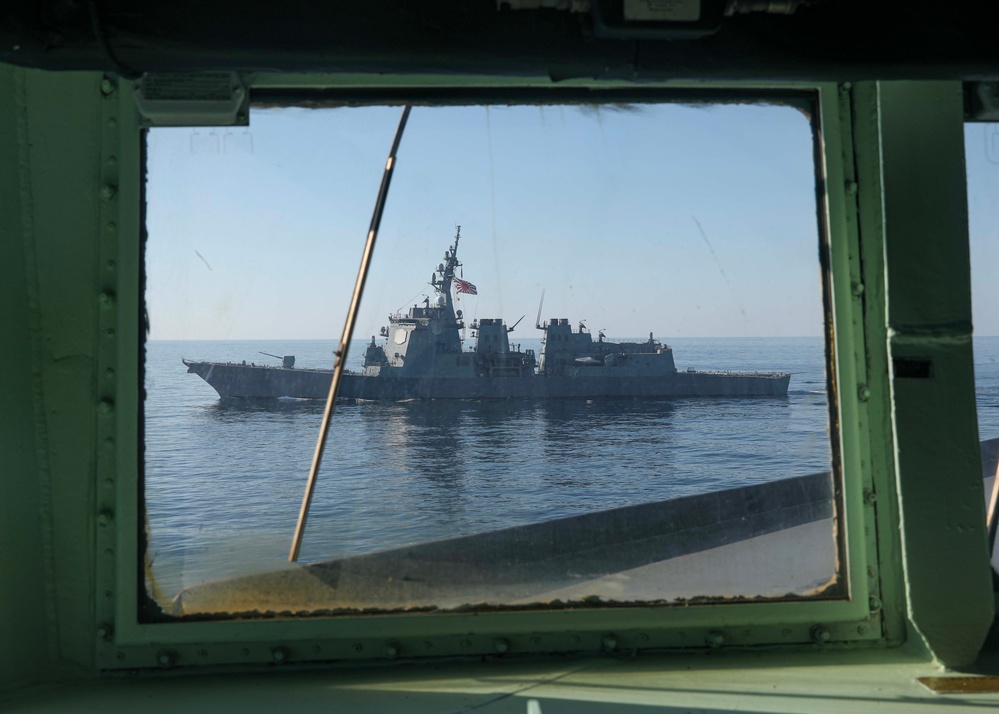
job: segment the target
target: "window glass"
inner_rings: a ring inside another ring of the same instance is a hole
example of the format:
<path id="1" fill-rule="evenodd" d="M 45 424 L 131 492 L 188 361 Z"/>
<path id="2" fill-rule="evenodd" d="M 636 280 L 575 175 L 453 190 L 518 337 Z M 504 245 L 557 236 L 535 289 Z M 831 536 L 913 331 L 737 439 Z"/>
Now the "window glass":
<path id="1" fill-rule="evenodd" d="M 405 131 L 341 389 L 302 547 L 299 568 L 286 563 L 329 388 L 330 373 L 387 153 L 399 119 L 399 107 L 254 109 L 249 129 L 151 129 L 147 134 L 147 308 L 151 325 L 145 363 L 145 496 L 149 593 L 167 613 L 388 610 L 619 604 L 837 594 L 837 582 L 814 134 L 809 112 L 785 102 L 414 107 Z"/>
<path id="2" fill-rule="evenodd" d="M 992 123 L 967 123 L 965 127 L 966 162 L 968 179 L 969 231 L 971 267 L 974 365 L 979 437 L 982 443 L 983 473 L 986 502 L 995 510 L 997 461 L 999 457 L 999 310 L 999 283 L 996 279 L 996 267 L 999 263 L 999 212 L 995 200 L 999 193 L 999 125 Z M 993 547 L 993 567 L 999 572 L 999 551 Z M 991 538 L 995 539 L 995 523 L 998 513 L 992 515 Z"/>

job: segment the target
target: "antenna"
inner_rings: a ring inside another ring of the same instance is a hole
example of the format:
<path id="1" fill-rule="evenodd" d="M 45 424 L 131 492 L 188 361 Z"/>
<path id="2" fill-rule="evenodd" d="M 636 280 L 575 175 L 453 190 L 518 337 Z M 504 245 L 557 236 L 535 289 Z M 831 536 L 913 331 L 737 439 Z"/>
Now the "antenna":
<path id="1" fill-rule="evenodd" d="M 545 289 L 543 288 L 536 321 L 536 329 L 544 329 L 541 325 L 541 316 L 543 304 L 545 293 Z"/>
<path id="2" fill-rule="evenodd" d="M 390 185 L 397 153 L 411 108 L 407 103 L 403 109 L 398 127 L 384 168 L 382 180 L 376 201 L 343 331 L 336 355 L 331 382 L 319 435 L 289 555 L 289 561 L 297 563 L 318 474 L 326 444 L 326 440 L 346 360 L 356 318 L 367 277 L 369 267 Z"/>
<path id="3" fill-rule="evenodd" d="M 526 315 L 521 315 L 523 316 L 519 319 L 517 321 L 512 327 L 507 328 L 507 333 L 514 331 L 515 327 L 523 320 Z"/>

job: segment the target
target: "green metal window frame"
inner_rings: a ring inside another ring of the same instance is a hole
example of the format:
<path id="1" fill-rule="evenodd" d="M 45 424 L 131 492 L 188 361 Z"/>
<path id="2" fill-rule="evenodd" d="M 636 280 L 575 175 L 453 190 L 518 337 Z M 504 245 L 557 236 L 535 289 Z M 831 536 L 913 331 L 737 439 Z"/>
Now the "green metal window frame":
<path id="1" fill-rule="evenodd" d="M 837 404 L 838 454 L 842 477 L 837 516 L 844 539 L 839 548 L 849 586 L 848 599 L 692 604 L 687 606 L 530 612 L 457 613 L 154 623 L 140 622 L 144 577 L 139 549 L 139 492 L 142 332 L 140 271 L 142 223 L 141 122 L 129 82 L 107 78 L 100 84 L 100 252 L 99 339 L 95 382 L 98 386 L 95 498 L 97 663 L 104 670 L 182 666 L 366 660 L 475 655 L 680 649 L 706 647 L 896 645 L 906 640 L 907 596 L 898 559 L 904 545 L 897 528 L 900 512 L 897 500 L 885 298 L 886 266 L 878 85 L 733 83 L 724 86 L 751 95 L 755 91 L 815 92 L 820 131 L 817 160 L 823 228 L 828 241 L 829 285 Z M 501 83 L 495 79 L 256 75 L 245 79 L 255 89 L 319 87 L 353 89 L 377 84 L 383 88 L 462 86 L 484 102 L 496 91 L 531 85 L 531 81 Z M 719 85 L 669 82 L 642 86 L 647 91 L 722 89 Z M 595 91 L 635 85 L 565 82 Z"/>

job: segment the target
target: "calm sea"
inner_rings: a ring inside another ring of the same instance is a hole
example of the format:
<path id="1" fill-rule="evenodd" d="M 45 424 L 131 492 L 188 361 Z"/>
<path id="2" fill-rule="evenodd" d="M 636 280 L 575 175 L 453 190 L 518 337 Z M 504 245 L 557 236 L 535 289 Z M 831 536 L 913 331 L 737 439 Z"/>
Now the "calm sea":
<path id="1" fill-rule="evenodd" d="M 337 405 L 301 555 L 303 561 L 324 559 L 827 470 L 830 456 L 822 338 L 692 338 L 670 340 L 678 368 L 792 371 L 788 398 L 642 400 L 362 403 Z M 296 355 L 297 367 L 330 367 L 335 341 L 154 341 L 147 344 L 146 491 L 153 564 L 158 586 L 168 596 L 200 582 L 278 567 L 286 561 L 322 417 L 322 403 L 283 399 L 267 404 L 223 402 L 206 383 L 186 370 L 180 358 L 279 364 L 258 352 Z M 999 336 L 974 340 L 981 438 L 999 437 Z M 352 345 L 351 365 L 359 366 L 364 342 Z M 522 340 L 522 347 L 539 349 L 539 340 Z"/>

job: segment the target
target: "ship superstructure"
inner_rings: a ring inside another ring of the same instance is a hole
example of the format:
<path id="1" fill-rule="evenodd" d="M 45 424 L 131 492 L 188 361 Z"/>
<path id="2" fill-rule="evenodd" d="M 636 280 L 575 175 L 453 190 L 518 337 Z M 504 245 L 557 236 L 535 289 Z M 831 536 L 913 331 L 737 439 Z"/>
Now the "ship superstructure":
<path id="1" fill-rule="evenodd" d="M 579 398 L 719 396 L 786 396 L 790 375 L 782 372 L 705 372 L 676 370 L 671 347 L 650 336 L 646 342 L 609 342 L 600 331 L 596 340 L 582 322 L 575 330 L 567 318 L 557 318 L 541 323 L 540 314 L 536 327 L 544 332 L 540 354 L 510 343 L 509 335 L 520 321 L 509 327 L 501 318 L 483 318 L 468 325 L 475 340 L 474 348 L 463 349 L 462 331 L 466 328 L 462 311 L 456 308 L 452 291 L 475 288 L 457 276 L 460 225 L 452 243 L 431 275 L 430 284 L 435 294 L 403 313 L 392 314 L 380 332 L 382 344 L 373 336 L 366 347 L 361 372 L 345 372 L 339 393 L 342 398 L 380 400 L 431 399 Z M 333 370 L 296 369 L 286 357 L 281 367 L 183 360 L 190 372 L 197 373 L 223 397 L 246 398 L 327 398 Z"/>

